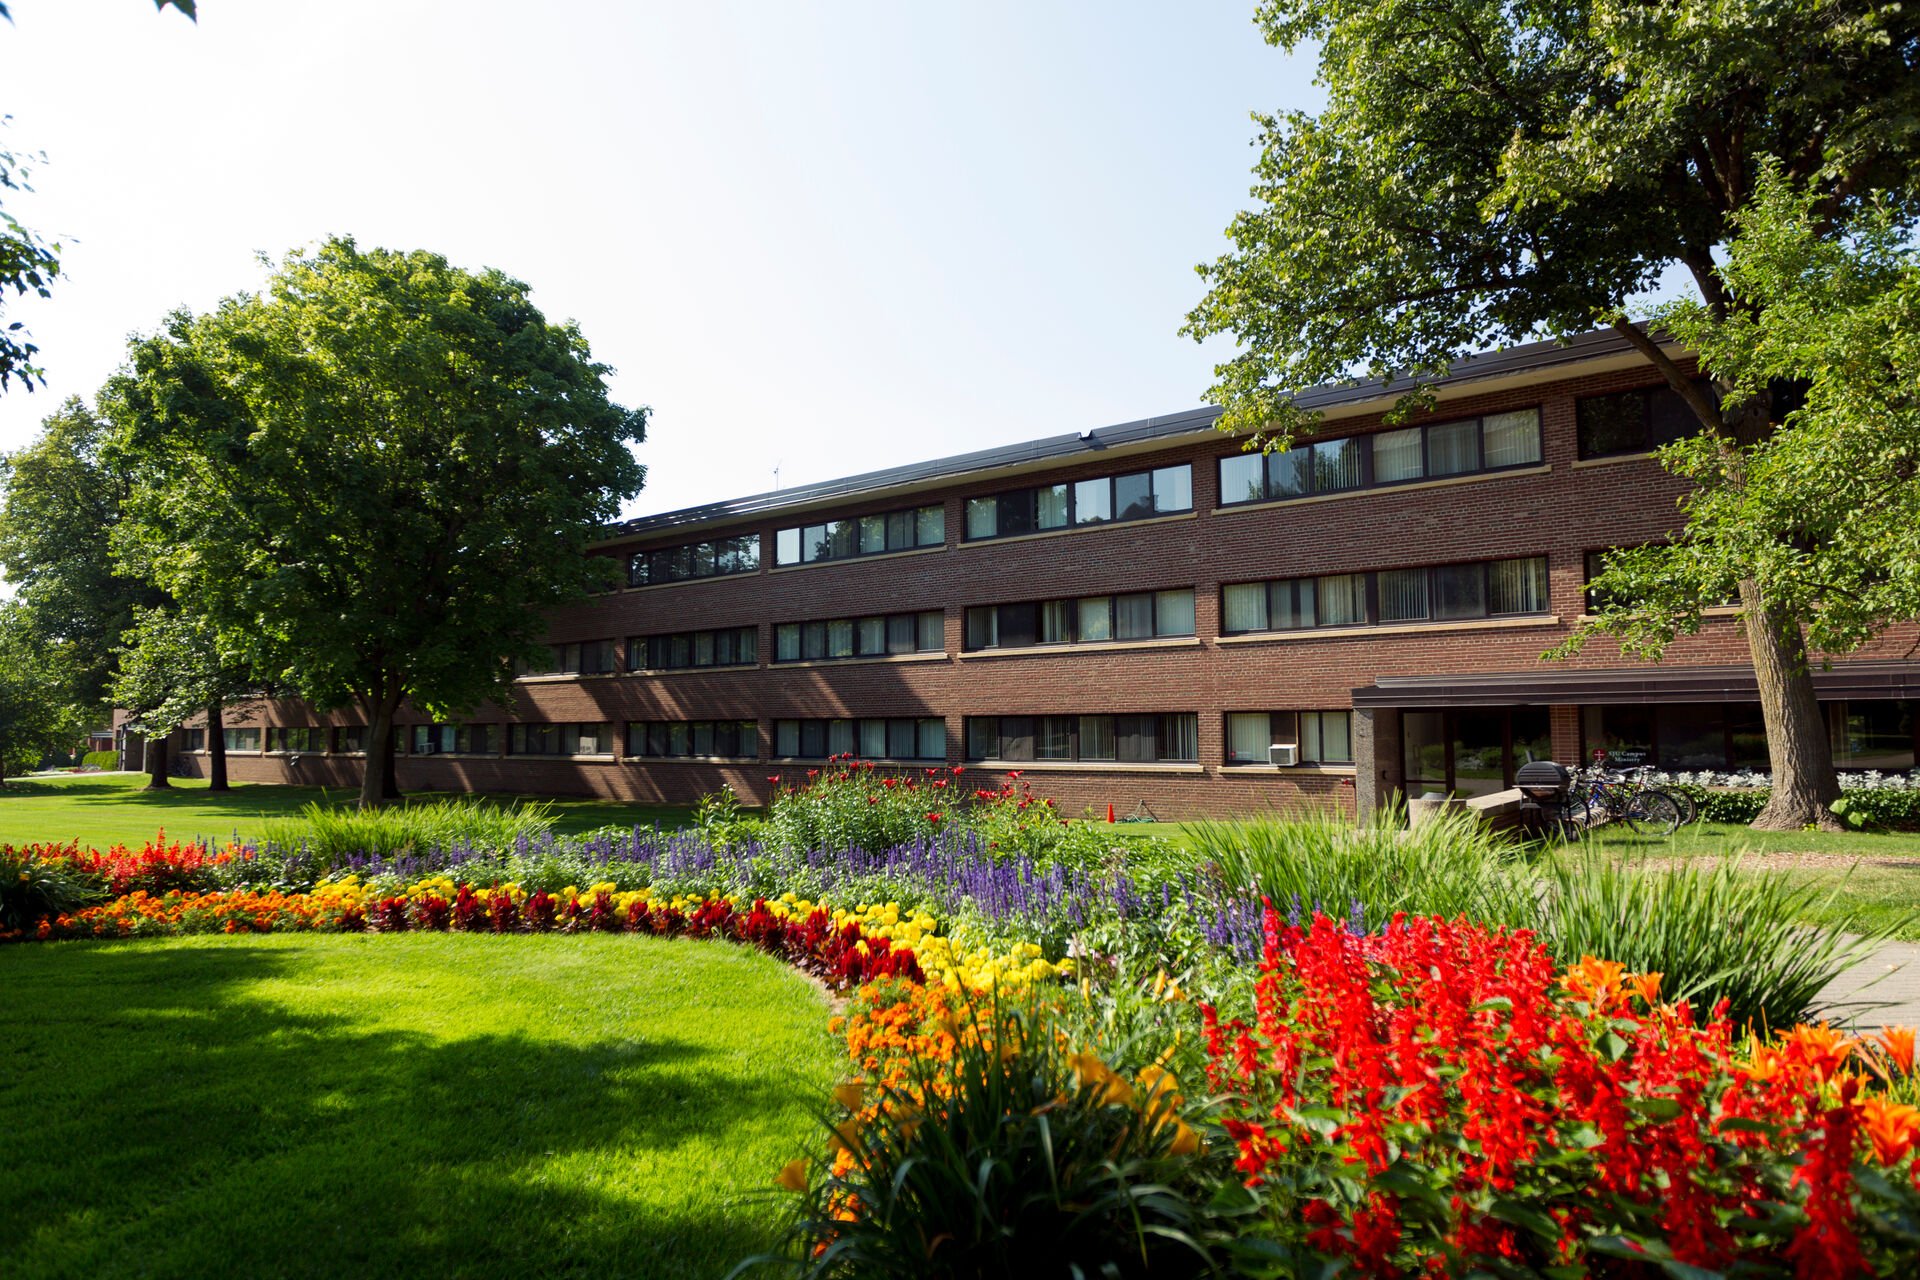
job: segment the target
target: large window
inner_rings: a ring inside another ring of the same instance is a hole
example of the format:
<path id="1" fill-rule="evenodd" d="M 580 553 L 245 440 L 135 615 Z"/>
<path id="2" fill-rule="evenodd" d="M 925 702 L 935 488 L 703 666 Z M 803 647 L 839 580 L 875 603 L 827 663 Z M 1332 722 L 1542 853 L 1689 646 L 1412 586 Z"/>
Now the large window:
<path id="1" fill-rule="evenodd" d="M 1649 451 L 1698 432 L 1702 428 L 1697 416 L 1676 391 L 1665 385 L 1581 398 L 1576 405 L 1579 457 L 1587 458 Z M 1718 398 L 1710 383 L 1697 379 L 1695 385 L 1711 398 Z"/>
<path id="2" fill-rule="evenodd" d="M 945 545 L 944 507 L 937 505 L 781 529 L 776 532 L 776 564 L 783 566 L 841 559 Z"/>
<path id="3" fill-rule="evenodd" d="M 1198 760 L 1197 713 L 1162 713 L 1158 714 L 970 717 L 966 723 L 966 750 L 969 759 L 1019 762 L 1052 760 L 1094 762 L 1192 762 Z"/>
<path id="4" fill-rule="evenodd" d="M 1289 746 L 1295 748 L 1297 764 L 1352 763 L 1351 732 L 1351 711 L 1279 711 L 1275 712 L 1238 712 L 1226 714 L 1226 759 L 1229 764 L 1270 763 L 1274 747 Z"/>
<path id="5" fill-rule="evenodd" d="M 345 726 L 335 730 L 334 751 L 344 754 L 364 754 L 365 748 L 366 726 Z"/>
<path id="6" fill-rule="evenodd" d="M 411 755 L 464 754 L 494 755 L 499 753 L 500 726 L 492 724 L 471 724 L 440 723 L 428 725 L 416 725 L 411 728 Z"/>
<path id="7" fill-rule="evenodd" d="M 1050 485 L 971 499 L 966 503 L 966 540 L 981 540 L 1148 518 L 1193 510 L 1191 465 L 1181 465 L 1076 482 Z"/>
<path id="8" fill-rule="evenodd" d="M 880 657 L 925 652 L 944 652 L 944 613 L 938 610 L 925 612 L 777 624 L 774 628 L 774 659 L 776 663 Z"/>
<path id="9" fill-rule="evenodd" d="M 1546 557 L 1528 557 L 1508 560 L 1225 585 L 1222 590 L 1222 631 L 1226 634 L 1425 621 L 1445 621 L 1545 614 L 1549 607 Z"/>
<path id="10" fill-rule="evenodd" d="M 869 759 L 904 760 L 945 760 L 947 752 L 945 721 L 939 717 L 812 720 L 777 720 L 774 724 L 774 756 L 782 758 L 821 759 L 838 755 L 851 755 Z"/>
<path id="11" fill-rule="evenodd" d="M 1481 417 L 1301 444 L 1284 451 L 1235 455 L 1220 460 L 1221 502 L 1222 506 L 1296 498 L 1534 465 L 1541 461 L 1540 420 L 1536 408 Z"/>
<path id="12" fill-rule="evenodd" d="M 631 638 L 629 642 L 627 664 L 629 671 L 661 670 L 757 664 L 757 627 L 748 626 Z"/>
<path id="13" fill-rule="evenodd" d="M 229 752 L 258 752 L 261 746 L 261 730 L 257 728 L 227 728 L 222 731 L 225 750 Z"/>
<path id="14" fill-rule="evenodd" d="M 616 745 L 610 725 L 605 723 L 576 723 L 572 724 L 516 724 L 510 727 L 508 754 L 535 756 L 602 756 L 615 754 Z"/>
<path id="15" fill-rule="evenodd" d="M 754 758 L 758 756 L 758 722 L 753 720 L 634 722 L 628 725 L 628 752 L 630 756 L 656 758 Z"/>
<path id="16" fill-rule="evenodd" d="M 1194 593 L 1190 587 L 1154 592 L 972 607 L 966 610 L 965 628 L 966 648 L 973 650 L 1188 636 L 1195 634 Z"/>
<path id="17" fill-rule="evenodd" d="M 759 534 L 749 534 L 635 553 L 628 560 L 629 583 L 634 586 L 653 585 L 757 571 L 760 559 Z"/>
<path id="18" fill-rule="evenodd" d="M 326 730 L 317 728 L 295 727 L 275 727 L 267 729 L 267 751 L 281 753 L 323 753 L 326 749 Z"/>
<path id="19" fill-rule="evenodd" d="M 190 753 L 204 753 L 206 749 L 206 730 L 202 728 L 194 728 L 185 730 L 185 750 Z"/>
<path id="20" fill-rule="evenodd" d="M 618 646 L 615 641 L 608 639 L 548 645 L 539 660 L 517 664 L 516 675 L 583 674 L 604 674 L 616 671 Z"/>

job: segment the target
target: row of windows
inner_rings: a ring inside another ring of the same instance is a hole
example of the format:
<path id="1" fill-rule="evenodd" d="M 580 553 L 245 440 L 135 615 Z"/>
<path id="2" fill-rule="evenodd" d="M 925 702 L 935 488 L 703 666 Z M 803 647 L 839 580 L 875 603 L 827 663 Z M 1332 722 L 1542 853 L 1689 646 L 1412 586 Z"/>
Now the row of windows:
<path id="1" fill-rule="evenodd" d="M 783 624 L 774 627 L 774 662 L 786 662 L 857 658 L 944 651 L 944 613 L 938 610 L 925 612 Z"/>
<path id="2" fill-rule="evenodd" d="M 607 674 L 617 670 L 617 645 L 612 639 L 548 645 L 535 660 L 516 662 L 515 671 L 517 675 L 579 674 Z"/>
<path id="3" fill-rule="evenodd" d="M 1226 716 L 1226 759 L 1228 763 L 1268 763 L 1274 759 L 1273 748 L 1292 747 L 1299 764 L 1352 763 L 1351 711 L 1268 712 L 1230 713 Z"/>
<path id="4" fill-rule="evenodd" d="M 1549 609 L 1547 563 L 1545 556 L 1516 559 L 1226 585 L 1222 592 L 1222 633 L 1229 634 L 1282 630 L 1544 614 Z"/>
<path id="5" fill-rule="evenodd" d="M 1194 713 L 1163 714 L 969 717 L 966 722 L 967 755 L 970 759 L 1017 761 L 1197 762 L 1198 758 L 1198 716 Z"/>
<path id="6" fill-rule="evenodd" d="M 1191 465 L 1183 464 L 1134 473 L 1034 487 L 966 501 L 966 538 L 972 541 L 1141 519 L 1193 510 Z"/>
<path id="7" fill-rule="evenodd" d="M 1538 410 L 1527 410 L 1303 444 L 1283 451 L 1230 457 L 1220 460 L 1220 490 L 1222 506 L 1300 497 L 1539 464 L 1542 456 Z"/>
<path id="8" fill-rule="evenodd" d="M 756 758 L 759 752 L 759 726 L 756 720 L 702 720 L 666 722 L 635 722 L 628 725 L 628 755 L 657 758 L 729 757 Z"/>
<path id="9" fill-rule="evenodd" d="M 776 564 L 784 566 L 945 545 L 945 513 L 942 505 L 931 505 L 918 508 L 823 522 L 811 525 L 781 529 L 776 532 Z"/>
<path id="10" fill-rule="evenodd" d="M 758 627 L 746 626 L 634 638 L 628 641 L 628 670 L 668 670 L 706 667 L 757 664 Z"/>
<path id="11" fill-rule="evenodd" d="M 815 758 L 850 753 L 873 759 L 938 760 L 946 759 L 946 730 L 943 718 L 925 717 L 920 718 L 775 720 L 774 725 L 774 753 L 776 757 Z"/>
<path id="12" fill-rule="evenodd" d="M 1195 635 L 1194 591 L 1187 589 L 974 607 L 965 614 L 965 643 L 969 650 L 1185 636 Z"/>
<path id="13" fill-rule="evenodd" d="M 565 724 L 517 724 L 509 726 L 508 753 L 514 755 L 567 756 L 612 755 L 616 749 L 616 741 L 610 724 L 602 722 Z"/>
<path id="14" fill-rule="evenodd" d="M 629 584 L 635 586 L 652 585 L 758 571 L 760 561 L 760 542 L 758 534 L 748 534 L 635 553 L 630 557 L 628 568 Z"/>

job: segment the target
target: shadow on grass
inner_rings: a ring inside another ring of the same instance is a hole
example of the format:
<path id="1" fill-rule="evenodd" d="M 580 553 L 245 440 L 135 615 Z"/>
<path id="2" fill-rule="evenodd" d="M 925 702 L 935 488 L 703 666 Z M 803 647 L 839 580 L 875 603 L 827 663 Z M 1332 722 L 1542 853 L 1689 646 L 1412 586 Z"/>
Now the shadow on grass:
<path id="1" fill-rule="evenodd" d="M 553 1042 L 499 1034 L 450 1039 L 366 1026 L 346 1014 L 296 1012 L 245 993 L 255 981 L 306 976 L 298 946 L 160 950 L 68 944 L 0 952 L 0 1004 L 7 1007 L 9 1069 L 0 1081 L 0 1124 L 9 1152 L 0 1166 L 0 1276 L 108 1275 L 723 1275 L 733 1260 L 768 1246 L 769 1202 L 714 1192 L 711 1169 L 675 1169 L 675 1155 L 693 1138 L 729 1133 L 793 1103 L 771 1074 L 730 1069 L 703 1046 L 664 1036 Z M 635 1170 L 657 1159 L 665 1182 L 635 1193 Z"/>

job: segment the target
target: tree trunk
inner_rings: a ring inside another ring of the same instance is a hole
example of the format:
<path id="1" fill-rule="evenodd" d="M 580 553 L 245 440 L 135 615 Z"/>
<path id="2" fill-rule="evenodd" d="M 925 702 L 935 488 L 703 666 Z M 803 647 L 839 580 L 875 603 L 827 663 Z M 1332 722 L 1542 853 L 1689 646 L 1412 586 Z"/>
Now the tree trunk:
<path id="1" fill-rule="evenodd" d="M 146 736 L 146 762 L 149 781 L 145 790 L 170 789 L 171 783 L 168 772 L 169 760 L 169 747 L 168 734 Z"/>
<path id="2" fill-rule="evenodd" d="M 393 735 L 390 731 L 385 768 L 385 790 L 389 800 L 398 800 L 404 797 L 397 780 L 397 751 L 392 740 Z"/>
<path id="3" fill-rule="evenodd" d="M 227 756 L 224 741 L 223 705 L 216 702 L 208 706 L 206 714 L 206 730 L 209 755 L 209 790 L 216 792 L 230 791 Z"/>
<path id="4" fill-rule="evenodd" d="M 368 711 L 368 721 L 362 784 L 358 804 L 361 809 L 377 807 L 400 797 L 396 776 L 393 749 L 393 721 L 401 696 L 395 692 L 364 708 Z"/>
<path id="5" fill-rule="evenodd" d="M 1826 830 L 1845 829 L 1830 807 L 1841 795 L 1825 723 L 1815 692 L 1798 619 L 1767 608 L 1754 579 L 1741 582 L 1741 598 L 1765 727 L 1773 783 L 1770 799 L 1751 825 L 1760 830 L 1798 830 L 1811 826 Z"/>

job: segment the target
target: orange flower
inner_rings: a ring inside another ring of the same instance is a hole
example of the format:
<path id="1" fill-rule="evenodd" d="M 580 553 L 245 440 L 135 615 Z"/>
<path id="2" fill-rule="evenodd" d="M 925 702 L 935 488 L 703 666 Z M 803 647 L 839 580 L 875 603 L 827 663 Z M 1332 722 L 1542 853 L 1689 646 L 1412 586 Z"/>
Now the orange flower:
<path id="1" fill-rule="evenodd" d="M 1889 1061 L 1900 1069 L 1903 1074 L 1911 1075 L 1914 1071 L 1916 1048 L 1916 1028 L 1888 1026 L 1879 1033 L 1877 1040 Z"/>
<path id="2" fill-rule="evenodd" d="M 863 1104 L 865 1087 L 862 1081 L 852 1081 L 836 1086 L 832 1093 L 835 1101 L 850 1111 L 858 1111 Z"/>
<path id="3" fill-rule="evenodd" d="M 1824 1022 L 1816 1026 L 1799 1025 L 1784 1035 L 1784 1051 L 1789 1062 L 1804 1066 L 1823 1082 L 1832 1078 L 1845 1062 L 1859 1042 L 1847 1036 Z"/>
<path id="4" fill-rule="evenodd" d="M 796 1193 L 803 1193 L 808 1189 L 807 1162 L 804 1158 L 796 1158 L 785 1165 L 774 1181 L 776 1187 Z"/>
<path id="5" fill-rule="evenodd" d="M 1890 1166 L 1901 1160 L 1920 1138 L 1920 1109 L 1910 1105 L 1891 1102 L 1874 1096 L 1862 1103 L 1863 1121 L 1862 1127 L 1872 1142 L 1875 1157 L 1882 1165 Z"/>
<path id="6" fill-rule="evenodd" d="M 1625 980 L 1625 985 L 1632 993 L 1640 998 L 1649 1009 L 1659 1007 L 1659 989 L 1664 975 L 1658 971 L 1628 976 Z"/>
<path id="7" fill-rule="evenodd" d="M 1610 1007 L 1616 1003 L 1620 995 L 1620 985 L 1625 966 L 1618 962 L 1600 960 L 1590 955 L 1583 955 L 1579 964 L 1571 967 L 1561 980 L 1561 985 L 1572 997 L 1598 1009 Z"/>
<path id="8" fill-rule="evenodd" d="M 1174 1139 L 1169 1149 L 1170 1153 L 1175 1156 L 1190 1156 L 1198 1153 L 1199 1147 L 1198 1135 L 1185 1121 L 1177 1121 Z"/>

